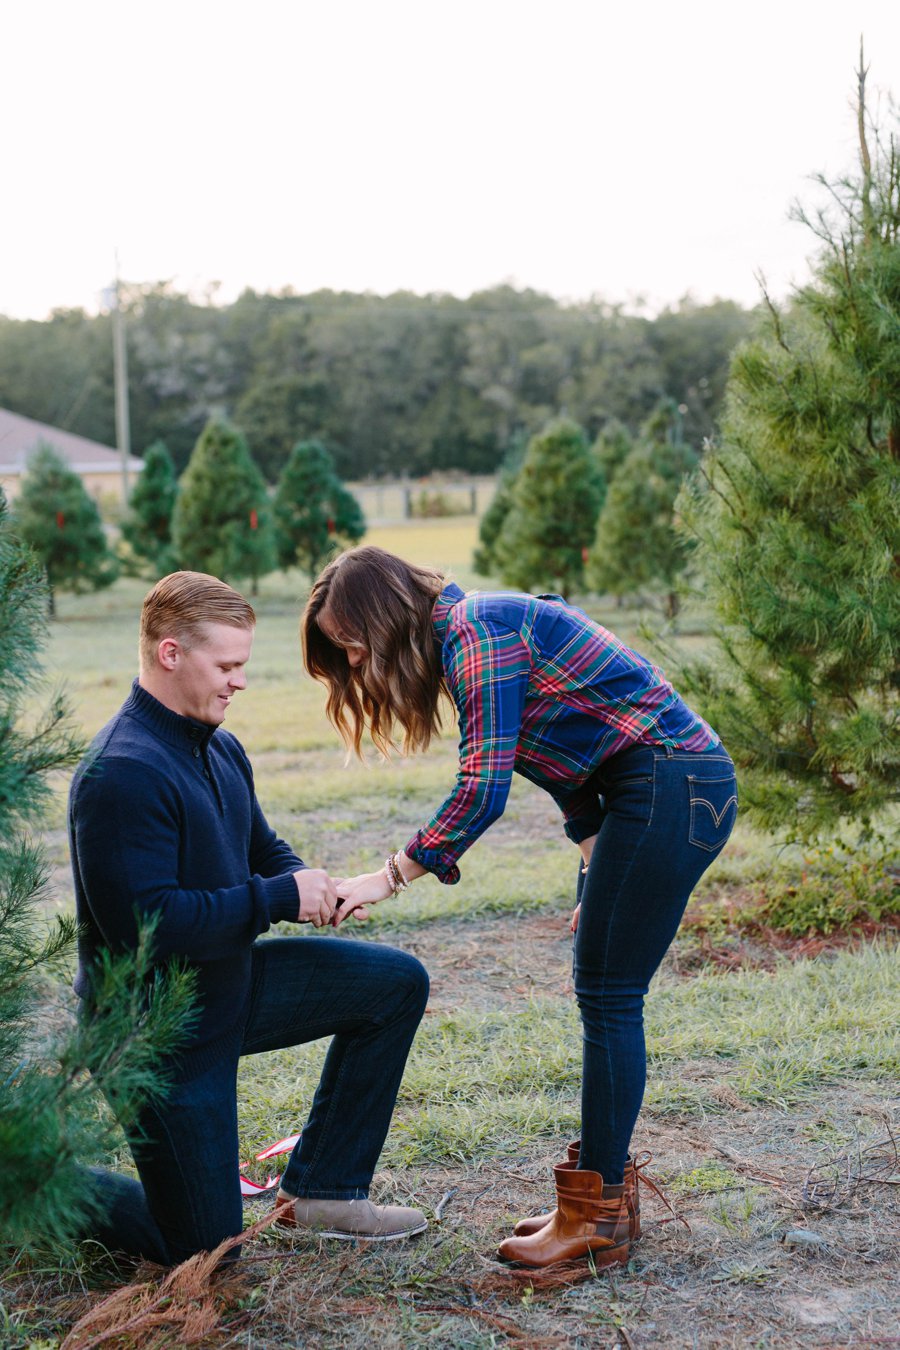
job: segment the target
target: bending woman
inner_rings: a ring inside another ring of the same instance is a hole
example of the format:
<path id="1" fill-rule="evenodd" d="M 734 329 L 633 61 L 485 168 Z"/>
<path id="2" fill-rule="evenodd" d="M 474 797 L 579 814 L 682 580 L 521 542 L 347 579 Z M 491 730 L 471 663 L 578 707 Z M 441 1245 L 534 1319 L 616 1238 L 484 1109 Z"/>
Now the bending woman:
<path id="1" fill-rule="evenodd" d="M 574 917 L 574 990 L 584 1027 L 581 1136 L 555 1171 L 558 1204 L 554 1213 L 522 1221 L 500 1248 L 502 1258 L 536 1268 L 591 1252 L 597 1265 L 625 1260 L 640 1231 L 637 1176 L 629 1145 L 646 1086 L 643 997 L 677 930 L 691 892 L 724 845 L 735 822 L 737 799 L 733 765 L 715 732 L 685 704 L 657 668 L 559 596 L 485 592 L 466 593 L 437 573 L 374 547 L 360 547 L 341 555 L 323 571 L 312 590 L 302 621 L 305 667 L 328 688 L 327 713 L 349 747 L 359 753 L 364 730 L 385 753 L 399 727 L 404 753 L 425 749 L 439 729 L 443 695 L 450 695 L 460 722 L 459 769 L 455 784 L 433 815 L 379 871 L 338 883 L 342 917 L 397 894 L 427 871 L 448 885 L 459 881 L 459 858 L 504 810 L 514 770 L 551 793 L 563 813 L 566 834 L 581 851 Z"/>

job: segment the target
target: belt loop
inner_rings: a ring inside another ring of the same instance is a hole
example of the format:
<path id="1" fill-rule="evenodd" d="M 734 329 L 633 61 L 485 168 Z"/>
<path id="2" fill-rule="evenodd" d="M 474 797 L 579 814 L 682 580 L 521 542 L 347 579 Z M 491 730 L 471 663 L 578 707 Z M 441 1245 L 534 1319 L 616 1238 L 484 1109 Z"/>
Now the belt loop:
<path id="1" fill-rule="evenodd" d="M 665 744 L 663 748 L 664 748 L 666 755 L 667 759 L 670 759 L 674 757 L 674 749 L 670 744 Z"/>

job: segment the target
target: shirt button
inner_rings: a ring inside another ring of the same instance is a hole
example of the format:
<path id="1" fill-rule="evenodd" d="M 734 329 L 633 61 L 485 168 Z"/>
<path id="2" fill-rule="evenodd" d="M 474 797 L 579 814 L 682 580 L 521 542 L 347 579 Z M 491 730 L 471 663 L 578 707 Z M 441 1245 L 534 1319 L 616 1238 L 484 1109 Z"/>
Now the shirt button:
<path id="1" fill-rule="evenodd" d="M 200 758 L 200 747 L 195 745 L 192 749 L 192 753 L 195 758 Z"/>

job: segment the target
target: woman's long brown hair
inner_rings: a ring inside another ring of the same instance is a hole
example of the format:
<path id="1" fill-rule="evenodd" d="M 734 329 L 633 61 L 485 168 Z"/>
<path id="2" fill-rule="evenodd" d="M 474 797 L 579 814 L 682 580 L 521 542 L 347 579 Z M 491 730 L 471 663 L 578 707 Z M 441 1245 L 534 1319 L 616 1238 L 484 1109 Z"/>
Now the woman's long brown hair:
<path id="1" fill-rule="evenodd" d="M 426 749 L 441 724 L 441 696 L 446 693 L 438 647 L 432 627 L 432 608 L 445 583 L 442 575 L 432 569 L 416 566 L 378 547 L 364 546 L 345 552 L 326 567 L 313 587 L 300 624 L 306 670 L 327 687 L 326 713 L 349 749 L 361 756 L 362 735 L 367 728 L 377 749 L 386 757 L 395 746 L 393 735 L 395 723 L 403 728 L 402 753 Z M 369 653 L 363 667 L 350 667 L 344 651 L 329 640 L 317 624 L 322 613 L 342 640 L 361 644 Z"/>

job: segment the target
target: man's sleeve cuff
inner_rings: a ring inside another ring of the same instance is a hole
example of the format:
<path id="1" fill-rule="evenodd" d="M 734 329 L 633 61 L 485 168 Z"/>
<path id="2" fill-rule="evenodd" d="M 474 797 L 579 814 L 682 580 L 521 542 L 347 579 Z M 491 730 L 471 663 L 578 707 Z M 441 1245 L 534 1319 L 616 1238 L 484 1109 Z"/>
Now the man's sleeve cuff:
<path id="1" fill-rule="evenodd" d="M 293 872 L 288 872 L 275 877 L 258 879 L 263 890 L 267 902 L 270 924 L 283 921 L 299 922 L 300 899 Z"/>

